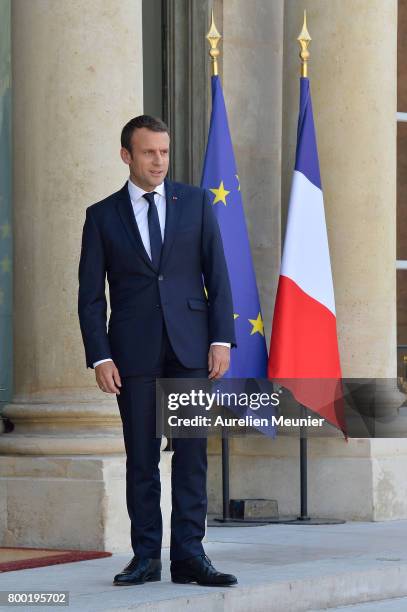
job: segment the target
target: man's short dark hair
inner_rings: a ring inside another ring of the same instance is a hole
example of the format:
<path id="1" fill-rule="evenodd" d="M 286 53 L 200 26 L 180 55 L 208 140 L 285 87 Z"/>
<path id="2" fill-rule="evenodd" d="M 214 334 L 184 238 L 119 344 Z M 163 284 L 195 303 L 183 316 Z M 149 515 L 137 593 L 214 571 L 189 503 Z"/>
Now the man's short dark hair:
<path id="1" fill-rule="evenodd" d="M 169 133 L 168 127 L 161 119 L 146 115 L 140 115 L 130 120 L 123 128 L 121 134 L 121 146 L 126 149 L 131 153 L 131 140 L 133 133 L 136 129 L 145 128 L 155 132 L 164 132 Z"/>

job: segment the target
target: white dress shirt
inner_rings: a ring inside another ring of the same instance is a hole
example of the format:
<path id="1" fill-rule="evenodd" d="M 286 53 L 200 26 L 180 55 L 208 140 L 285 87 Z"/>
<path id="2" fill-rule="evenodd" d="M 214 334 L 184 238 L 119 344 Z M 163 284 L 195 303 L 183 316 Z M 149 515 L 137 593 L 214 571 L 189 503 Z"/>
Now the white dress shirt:
<path id="1" fill-rule="evenodd" d="M 149 203 L 143 196 L 146 192 L 135 184 L 129 178 L 128 183 L 128 188 L 133 211 L 144 247 L 151 260 L 151 252 L 149 231 L 148 224 L 148 211 Z M 165 186 L 163 182 L 154 189 L 155 192 L 154 199 L 157 209 L 163 243 L 164 239 L 166 213 L 166 209 Z M 95 367 L 103 362 L 112 361 L 111 357 L 97 361 L 92 365 Z M 230 343 L 220 342 L 214 342 L 210 345 L 218 345 L 230 347 Z"/>
<path id="2" fill-rule="evenodd" d="M 128 184 L 128 188 L 134 214 L 138 227 L 144 247 L 150 259 L 151 259 L 151 254 L 150 239 L 148 223 L 148 216 L 149 202 L 143 197 L 146 192 L 136 185 L 129 179 Z M 164 243 L 164 237 L 166 214 L 166 207 L 165 188 L 164 183 L 162 183 L 154 189 L 155 192 L 154 199 L 157 209 L 162 239 Z"/>

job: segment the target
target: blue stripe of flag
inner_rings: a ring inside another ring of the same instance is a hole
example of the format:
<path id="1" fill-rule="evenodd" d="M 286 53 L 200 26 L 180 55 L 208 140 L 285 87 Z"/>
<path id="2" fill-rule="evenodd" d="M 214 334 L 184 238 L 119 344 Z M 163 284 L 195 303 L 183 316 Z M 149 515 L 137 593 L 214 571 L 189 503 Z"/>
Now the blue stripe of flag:
<path id="1" fill-rule="evenodd" d="M 322 190 L 318 154 L 313 116 L 309 79 L 302 77 L 300 80 L 300 106 L 297 139 L 297 145 L 295 169 L 303 174 L 318 188 Z"/>

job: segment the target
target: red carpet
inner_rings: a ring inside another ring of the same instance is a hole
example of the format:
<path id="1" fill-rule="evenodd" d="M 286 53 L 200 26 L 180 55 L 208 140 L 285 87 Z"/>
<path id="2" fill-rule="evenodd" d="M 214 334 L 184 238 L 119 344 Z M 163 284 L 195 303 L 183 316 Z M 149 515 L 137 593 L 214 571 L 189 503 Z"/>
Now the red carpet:
<path id="1" fill-rule="evenodd" d="M 22 548 L 0 547 L 0 572 L 13 571 L 59 564 L 68 563 L 86 560 L 109 557 L 113 553 L 107 552 L 68 550 L 43 549 L 27 548 Z"/>

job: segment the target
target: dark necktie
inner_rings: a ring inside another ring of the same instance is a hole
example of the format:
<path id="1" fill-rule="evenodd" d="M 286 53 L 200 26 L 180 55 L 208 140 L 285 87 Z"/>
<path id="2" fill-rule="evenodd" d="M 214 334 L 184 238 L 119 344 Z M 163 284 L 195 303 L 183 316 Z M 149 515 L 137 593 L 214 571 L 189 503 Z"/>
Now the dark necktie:
<path id="1" fill-rule="evenodd" d="M 153 264 L 158 270 L 160 262 L 162 247 L 162 239 L 160 226 L 157 208 L 154 199 L 154 195 L 156 192 L 144 193 L 143 196 L 149 203 L 148 214 L 148 223 L 150 240 L 151 258 Z"/>

